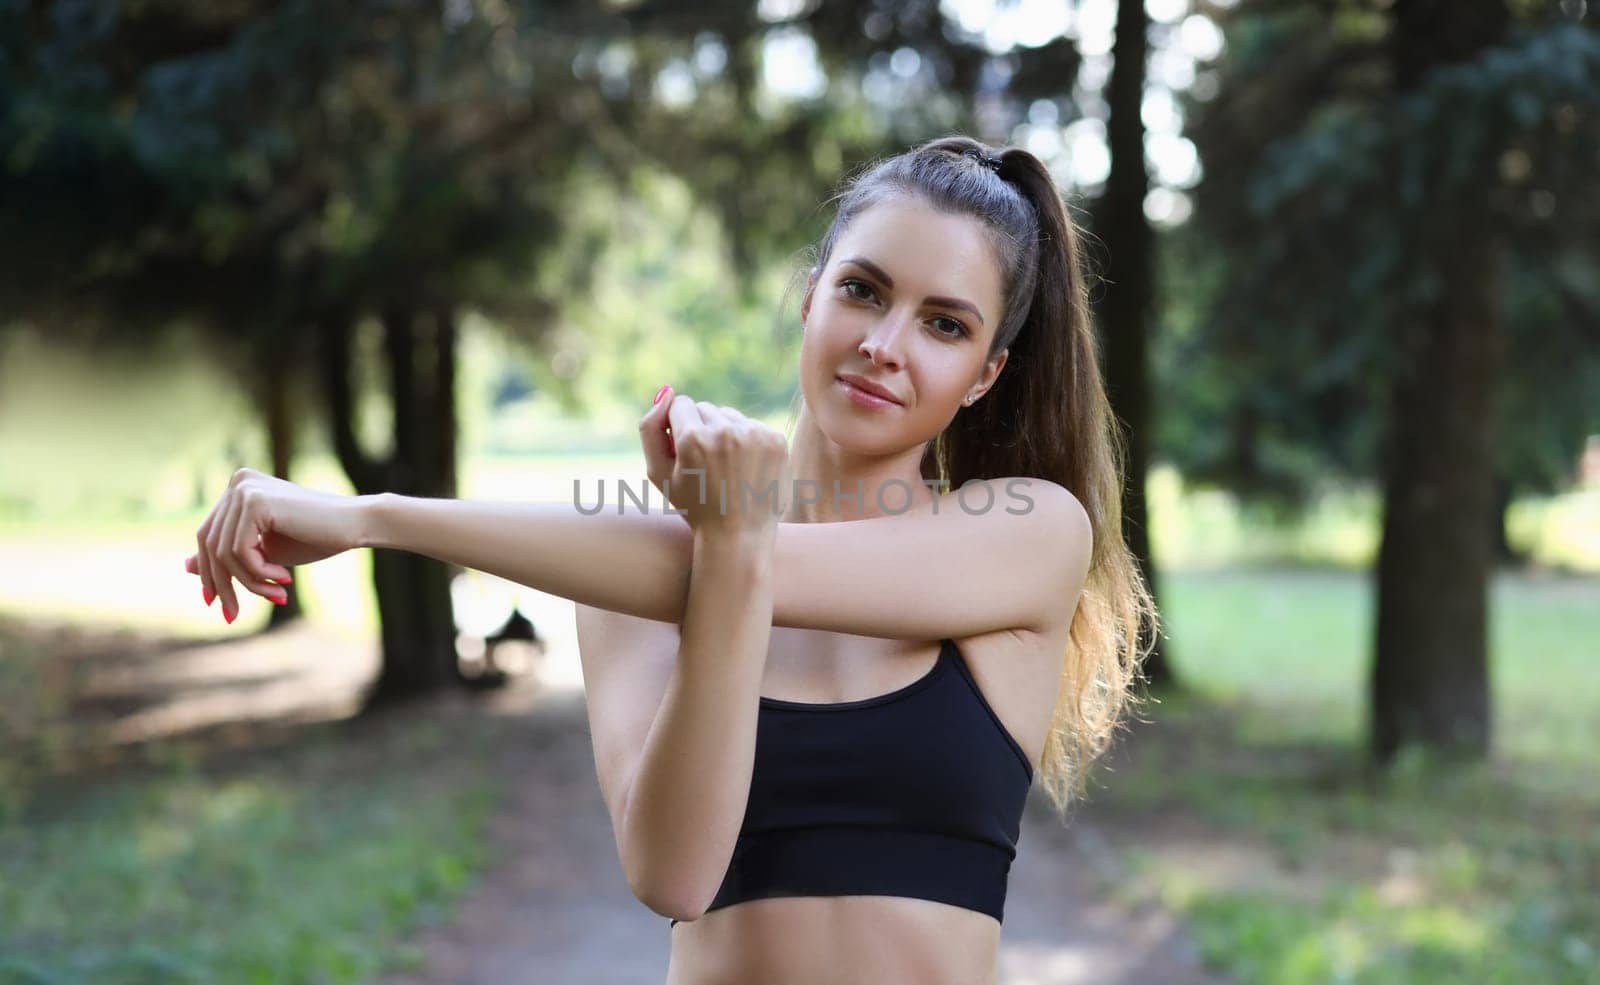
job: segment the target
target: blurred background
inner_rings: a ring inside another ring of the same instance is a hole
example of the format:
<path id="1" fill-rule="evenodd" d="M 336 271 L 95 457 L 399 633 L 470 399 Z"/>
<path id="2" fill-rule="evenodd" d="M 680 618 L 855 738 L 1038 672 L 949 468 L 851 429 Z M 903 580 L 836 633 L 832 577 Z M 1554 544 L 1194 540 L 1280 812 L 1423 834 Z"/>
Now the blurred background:
<path id="1" fill-rule="evenodd" d="M 397 551 L 357 551 L 298 571 L 285 608 L 247 594 L 231 626 L 182 567 L 205 515 L 241 465 L 327 491 L 563 502 L 603 477 L 644 477 L 635 424 L 661 383 L 785 426 L 798 353 L 798 270 L 830 218 L 829 194 L 866 162 L 950 131 L 1027 148 L 1050 164 L 1084 230 L 1107 384 L 1130 443 L 1125 526 L 1165 614 L 1146 704 L 1065 829 L 1030 800 L 1002 941 L 1001 982 L 1600 982 L 1600 18 L 1584 0 L 933 0 L 537 3 L 523 0 L 0 0 L 0 982 L 661 982 L 667 925 L 627 894 L 595 779 L 568 601 Z"/>

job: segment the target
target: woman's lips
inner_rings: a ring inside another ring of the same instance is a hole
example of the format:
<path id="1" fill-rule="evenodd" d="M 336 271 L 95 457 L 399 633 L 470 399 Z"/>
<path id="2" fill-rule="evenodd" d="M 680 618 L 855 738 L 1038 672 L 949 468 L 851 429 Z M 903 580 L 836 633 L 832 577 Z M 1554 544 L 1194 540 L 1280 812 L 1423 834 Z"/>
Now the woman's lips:
<path id="1" fill-rule="evenodd" d="M 854 402 L 861 406 L 878 409 L 900 406 L 898 403 L 865 390 L 842 378 L 836 378 L 837 383 L 845 390 L 847 396 Z"/>

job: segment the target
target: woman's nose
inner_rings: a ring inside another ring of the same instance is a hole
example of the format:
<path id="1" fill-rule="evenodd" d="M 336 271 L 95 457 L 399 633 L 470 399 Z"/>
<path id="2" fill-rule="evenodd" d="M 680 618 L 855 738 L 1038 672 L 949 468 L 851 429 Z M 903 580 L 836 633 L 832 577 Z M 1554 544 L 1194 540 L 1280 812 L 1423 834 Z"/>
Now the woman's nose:
<path id="1" fill-rule="evenodd" d="M 884 319 L 861 343 L 857 351 L 875 364 L 891 368 L 899 368 L 902 358 L 900 350 L 907 319 Z"/>

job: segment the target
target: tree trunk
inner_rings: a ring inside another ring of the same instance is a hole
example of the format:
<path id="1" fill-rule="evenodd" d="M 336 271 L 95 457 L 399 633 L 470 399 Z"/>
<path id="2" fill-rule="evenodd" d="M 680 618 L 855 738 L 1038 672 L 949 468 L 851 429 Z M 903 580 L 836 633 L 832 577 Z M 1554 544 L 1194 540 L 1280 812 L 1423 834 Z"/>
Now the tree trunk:
<path id="1" fill-rule="evenodd" d="M 1488 188 L 1479 195 L 1442 196 L 1419 238 L 1418 261 L 1441 287 L 1404 342 L 1403 372 L 1396 374 L 1384 465 L 1384 518 L 1377 573 L 1376 647 L 1371 677 L 1370 742 L 1375 760 L 1387 764 L 1405 746 L 1416 745 L 1448 758 L 1482 758 L 1490 746 L 1487 646 L 1488 593 L 1495 539 L 1485 521 L 1495 499 L 1494 371 L 1503 343 L 1500 319 L 1500 250 L 1493 221 L 1481 206 Z M 1421 85 L 1435 68 L 1472 58 L 1505 36 L 1508 22 L 1504 4 L 1462 5 L 1443 0 L 1403 0 L 1395 5 L 1390 47 L 1395 87 L 1400 94 Z"/>
<path id="2" fill-rule="evenodd" d="M 1116 416 L 1128 426 L 1122 532 L 1153 595 L 1159 595 L 1148 533 L 1148 510 L 1144 494 L 1150 457 L 1151 420 L 1148 390 L 1147 340 L 1151 303 L 1155 295 L 1152 232 L 1143 209 L 1149 186 L 1141 111 L 1146 72 L 1148 20 L 1143 0 L 1120 0 L 1113 49 L 1113 68 L 1108 82 L 1110 170 L 1103 194 L 1094 206 L 1094 233 L 1104 244 L 1105 283 L 1097 313 L 1109 397 Z M 1159 636 L 1144 663 L 1146 677 L 1155 688 L 1170 687 L 1177 683 Z"/>
<path id="3" fill-rule="evenodd" d="M 353 320 L 335 319 L 326 326 L 325 384 L 336 453 L 359 494 L 387 491 L 410 496 L 445 498 L 456 496 L 456 421 L 454 403 L 456 327 L 452 310 L 442 306 L 425 314 L 410 306 L 387 309 L 381 317 L 393 412 L 393 452 L 387 460 L 370 459 L 359 447 L 351 379 Z M 373 548 L 374 583 L 380 617 L 382 654 L 379 674 L 367 696 L 367 709 L 421 695 L 460 681 L 455 650 L 455 622 L 448 585 L 457 569 L 433 559 L 403 551 Z"/>
<path id="4" fill-rule="evenodd" d="M 1438 302 L 1425 318 L 1408 373 L 1395 384 L 1392 430 L 1385 471 L 1384 519 L 1377 574 L 1376 651 L 1372 677 L 1372 748 L 1378 762 L 1388 763 L 1402 747 L 1415 742 L 1448 758 L 1482 758 L 1489 749 L 1490 729 L 1487 665 L 1487 606 L 1495 542 L 1484 520 L 1494 501 L 1492 392 L 1501 331 L 1498 316 L 1498 256 L 1492 239 L 1483 232 L 1460 239 L 1455 265 L 1439 264 L 1445 285 Z"/>
<path id="5" fill-rule="evenodd" d="M 1494 543 L 1494 554 L 1496 566 L 1512 567 L 1525 565 L 1529 560 L 1526 556 L 1513 547 L 1509 539 L 1507 529 L 1507 515 L 1513 500 L 1513 487 L 1511 481 L 1500 474 L 1495 477 L 1495 496 L 1489 515 L 1490 533 Z"/>
<path id="6" fill-rule="evenodd" d="M 295 362 L 285 350 L 269 346 L 263 385 L 263 399 L 273 475 L 291 481 L 291 465 L 294 452 L 294 423 L 292 409 L 292 373 Z M 266 630 L 271 631 L 287 626 L 302 617 L 303 613 L 295 582 L 284 586 L 286 605 L 272 605 Z"/>

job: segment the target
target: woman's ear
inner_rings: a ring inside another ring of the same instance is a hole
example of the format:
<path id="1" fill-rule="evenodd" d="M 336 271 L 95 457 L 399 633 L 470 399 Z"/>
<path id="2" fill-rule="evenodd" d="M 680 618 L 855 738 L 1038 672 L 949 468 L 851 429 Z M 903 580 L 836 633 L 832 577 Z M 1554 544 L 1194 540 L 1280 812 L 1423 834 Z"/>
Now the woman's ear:
<path id="1" fill-rule="evenodd" d="M 815 268 L 809 275 L 800 310 L 802 323 L 802 328 L 808 319 L 810 307 L 818 275 Z"/>
<path id="2" fill-rule="evenodd" d="M 979 381 L 980 390 L 969 397 L 969 404 L 982 396 L 994 383 L 1007 361 L 1009 353 L 1009 348 L 1002 350 L 987 363 Z"/>
<path id="3" fill-rule="evenodd" d="M 1009 348 L 1004 348 L 990 362 L 991 368 L 986 369 L 984 376 L 985 389 L 992 385 L 994 381 L 998 376 L 1006 363 L 1009 355 Z"/>

